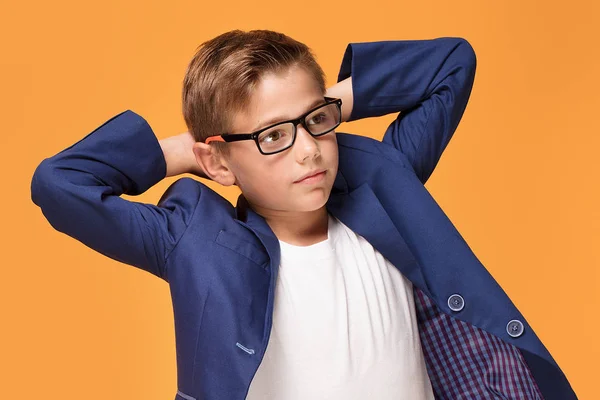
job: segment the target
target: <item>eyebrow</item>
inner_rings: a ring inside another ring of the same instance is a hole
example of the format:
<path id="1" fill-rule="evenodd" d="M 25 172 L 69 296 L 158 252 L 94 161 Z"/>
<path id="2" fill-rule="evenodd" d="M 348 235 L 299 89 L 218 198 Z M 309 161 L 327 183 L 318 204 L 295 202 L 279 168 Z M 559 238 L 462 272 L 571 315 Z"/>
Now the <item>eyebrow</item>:
<path id="1" fill-rule="evenodd" d="M 276 123 L 288 120 L 293 118 L 281 117 L 275 117 L 263 122 L 261 122 L 259 126 L 254 127 L 251 131 L 252 132 L 259 130 L 263 127 L 266 127 Z M 327 102 L 322 98 L 316 100 L 304 111 L 306 112 L 319 105 L 325 104 Z"/>

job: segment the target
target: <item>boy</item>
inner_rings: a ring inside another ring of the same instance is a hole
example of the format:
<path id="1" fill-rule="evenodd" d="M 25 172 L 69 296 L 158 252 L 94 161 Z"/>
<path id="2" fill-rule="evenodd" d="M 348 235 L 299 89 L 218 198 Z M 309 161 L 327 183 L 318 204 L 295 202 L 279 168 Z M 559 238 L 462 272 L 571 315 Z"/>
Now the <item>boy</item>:
<path id="1" fill-rule="evenodd" d="M 173 302 L 177 346 L 178 400 L 220 399 L 577 399 L 564 375 L 519 311 L 480 263 L 424 186 L 458 125 L 471 92 L 477 59 L 467 40 L 457 38 L 348 44 L 335 86 L 325 89 L 324 74 L 306 45 L 272 31 L 233 31 L 204 42 L 190 63 L 183 84 L 183 113 L 189 132 L 159 141 L 146 121 L 130 109 L 110 119 L 86 137 L 40 164 L 32 179 L 32 197 L 52 226 L 107 256 L 155 274 L 169 283 Z M 139 195 L 165 177 L 191 172 L 225 185 L 237 185 L 242 192 L 235 207 L 194 178 L 181 178 L 171 185 L 156 206 L 123 200 L 120 194 Z M 334 131 L 341 122 L 393 113 L 401 112 L 386 131 L 382 141 Z"/>

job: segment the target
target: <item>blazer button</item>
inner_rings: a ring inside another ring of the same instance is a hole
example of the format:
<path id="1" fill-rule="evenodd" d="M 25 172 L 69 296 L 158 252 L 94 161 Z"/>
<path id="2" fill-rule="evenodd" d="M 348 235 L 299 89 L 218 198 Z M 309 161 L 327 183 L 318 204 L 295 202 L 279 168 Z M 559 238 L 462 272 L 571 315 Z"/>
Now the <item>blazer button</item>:
<path id="1" fill-rule="evenodd" d="M 522 322 L 518 320 L 511 320 L 507 325 L 506 329 L 508 334 L 512 337 L 518 337 L 522 335 L 524 331 L 524 326 Z"/>
<path id="2" fill-rule="evenodd" d="M 448 299 L 448 305 L 451 310 L 456 312 L 461 311 L 464 307 L 464 301 L 463 297 L 458 294 L 452 294 Z"/>

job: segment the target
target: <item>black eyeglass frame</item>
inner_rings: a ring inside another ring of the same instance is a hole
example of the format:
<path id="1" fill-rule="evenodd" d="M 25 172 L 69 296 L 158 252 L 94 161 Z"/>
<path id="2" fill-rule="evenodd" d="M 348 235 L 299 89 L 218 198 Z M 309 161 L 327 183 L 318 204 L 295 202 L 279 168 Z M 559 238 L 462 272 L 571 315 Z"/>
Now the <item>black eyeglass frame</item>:
<path id="1" fill-rule="evenodd" d="M 310 135 L 314 137 L 318 137 L 327 134 L 336 128 L 341 124 L 342 116 L 342 112 L 341 108 L 342 104 L 342 99 L 338 98 L 326 97 L 325 95 L 324 100 L 327 102 L 316 106 L 297 118 L 284 121 L 281 121 L 261 129 L 252 133 L 239 133 L 241 134 L 226 133 L 209 137 L 205 139 L 205 144 L 213 141 L 228 142 L 232 142 L 244 140 L 254 140 L 255 143 L 260 153 L 264 155 L 270 155 L 279 153 L 288 149 L 295 143 L 297 131 L 297 125 L 301 124 Z M 261 148 L 258 139 L 260 133 L 281 124 L 285 124 L 288 123 L 292 123 L 293 125 L 292 141 L 288 146 L 274 152 L 269 152 L 265 153 Z M 315 135 L 310 130 L 306 124 L 305 118 L 310 114 L 320 108 L 331 104 L 335 104 L 338 106 L 339 116 L 338 123 L 330 129 L 324 132 Z"/>

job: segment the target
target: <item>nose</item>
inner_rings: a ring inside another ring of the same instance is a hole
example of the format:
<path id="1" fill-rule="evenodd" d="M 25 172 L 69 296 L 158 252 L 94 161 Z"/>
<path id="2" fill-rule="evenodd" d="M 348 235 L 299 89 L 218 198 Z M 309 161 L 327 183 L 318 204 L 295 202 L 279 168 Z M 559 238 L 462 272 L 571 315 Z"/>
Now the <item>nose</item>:
<path id="1" fill-rule="evenodd" d="M 320 156 L 320 151 L 318 141 L 318 139 L 314 137 L 300 124 L 297 127 L 296 138 L 296 142 L 294 145 L 294 149 L 296 154 L 296 158 L 298 162 L 302 163 L 308 158 L 316 158 Z"/>

